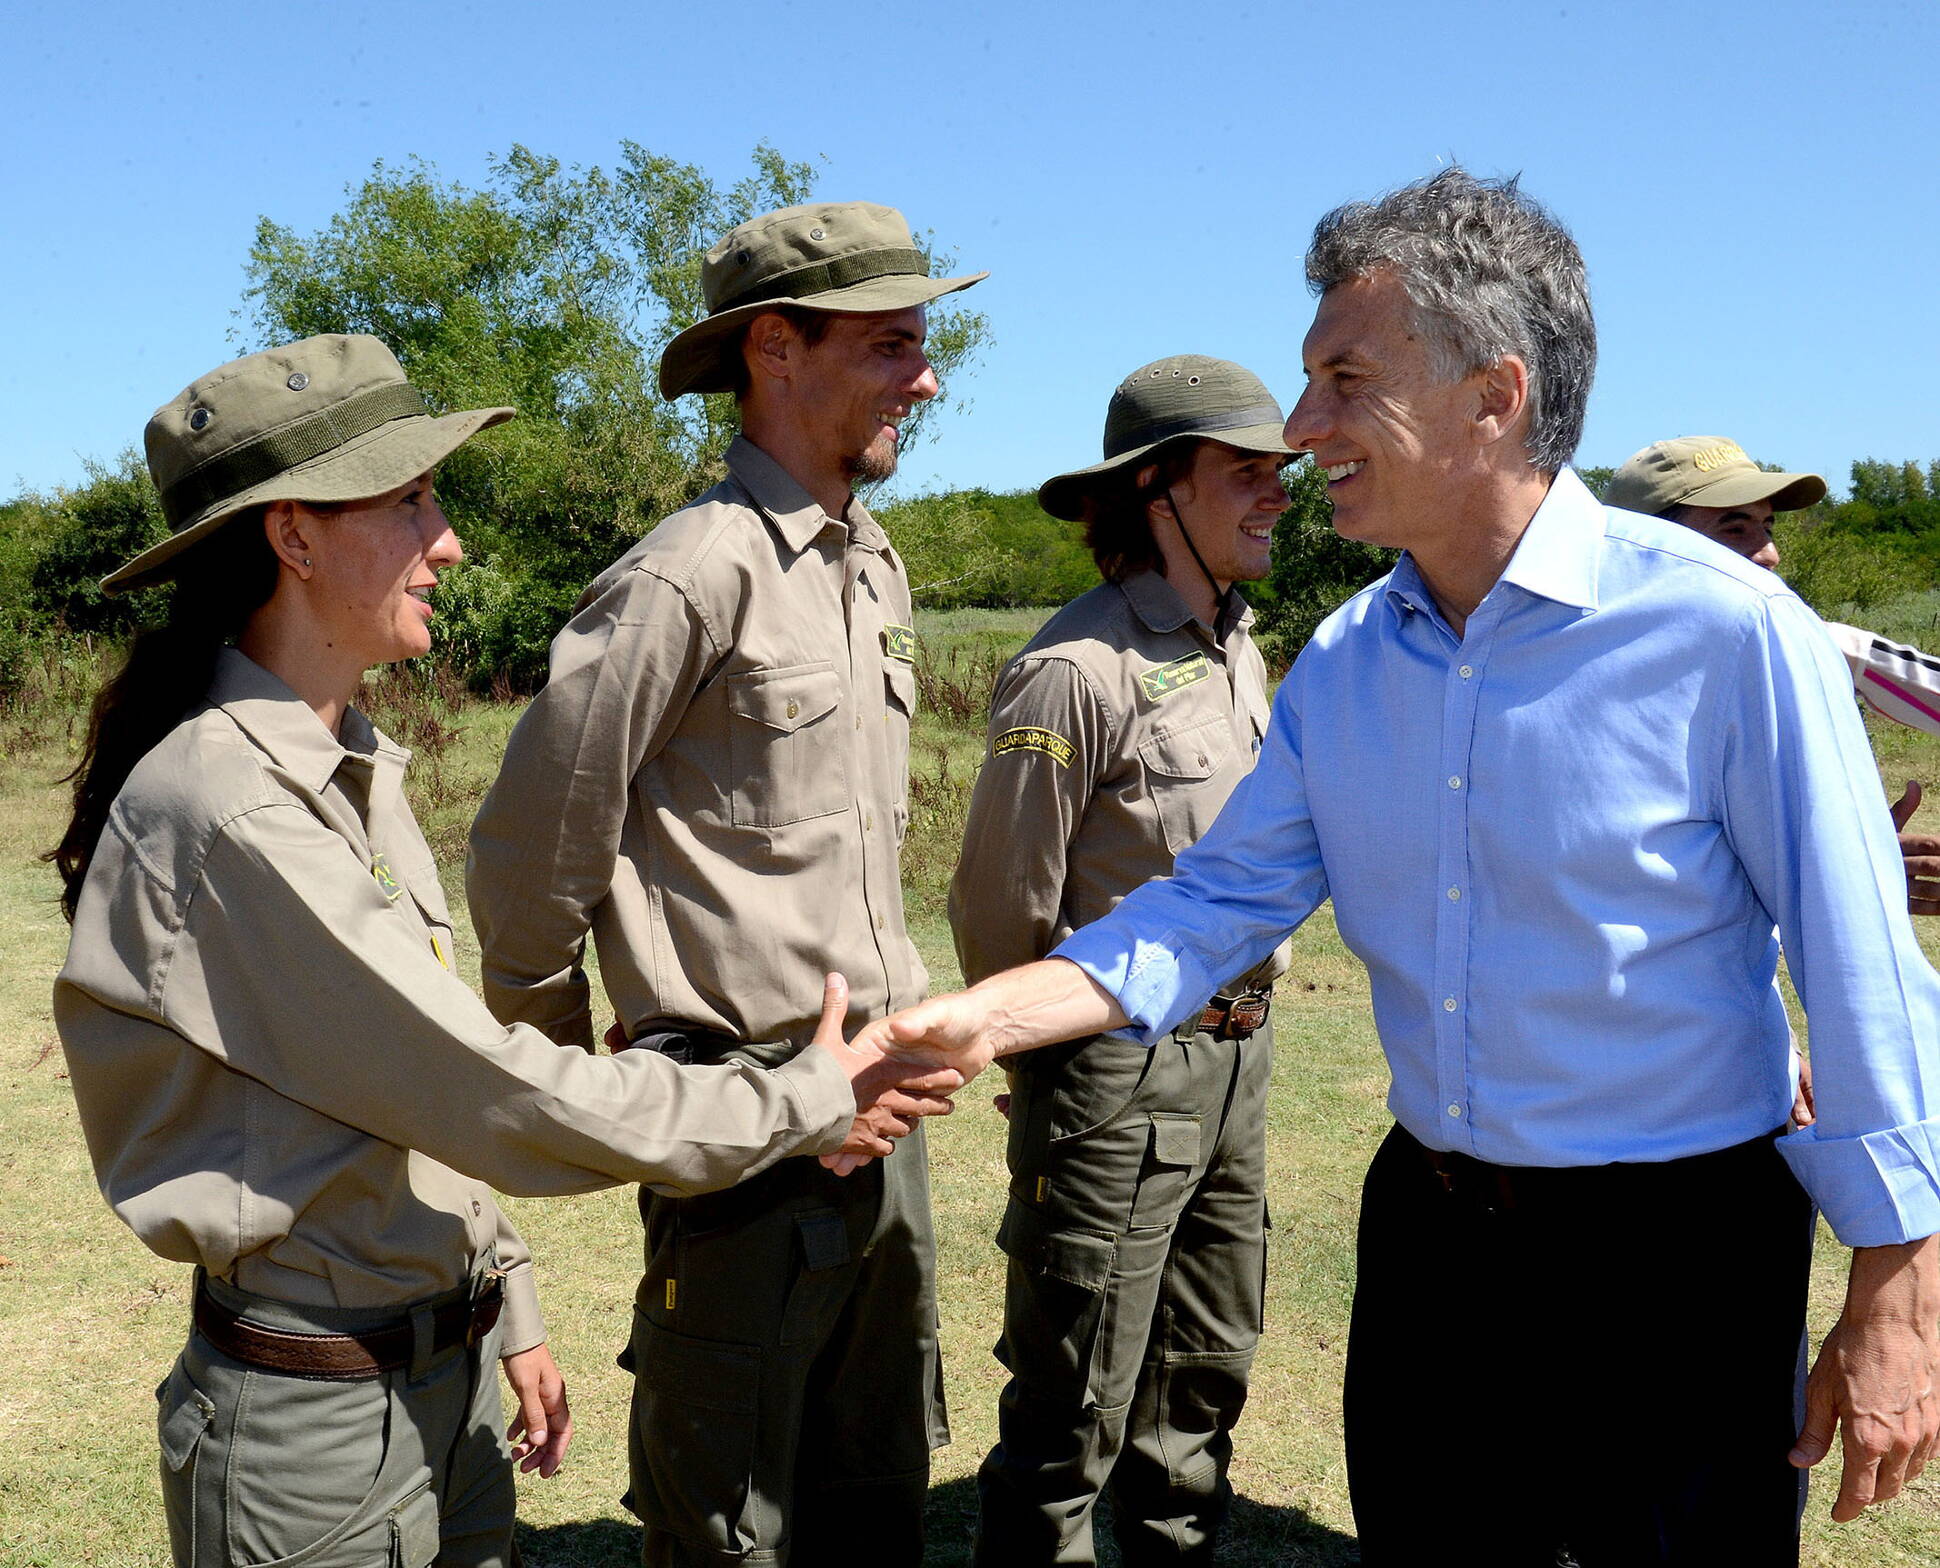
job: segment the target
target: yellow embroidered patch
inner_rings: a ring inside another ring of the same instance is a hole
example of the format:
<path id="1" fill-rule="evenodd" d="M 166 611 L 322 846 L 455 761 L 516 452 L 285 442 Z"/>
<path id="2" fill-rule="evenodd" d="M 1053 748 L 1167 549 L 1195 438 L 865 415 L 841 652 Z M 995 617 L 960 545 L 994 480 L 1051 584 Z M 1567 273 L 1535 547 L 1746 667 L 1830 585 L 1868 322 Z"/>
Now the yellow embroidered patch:
<path id="1" fill-rule="evenodd" d="M 1140 673 L 1139 679 L 1145 695 L 1148 699 L 1159 700 L 1182 688 L 1208 679 L 1213 670 L 1205 654 L 1193 654 Z"/>
<path id="2" fill-rule="evenodd" d="M 1049 1182 L 1048 1177 L 1041 1176 L 1037 1178 L 1035 1190 L 1035 1201 L 1041 1204 L 1047 1200 L 1049 1191 Z"/>
<path id="3" fill-rule="evenodd" d="M 665 1310 L 670 1312 L 675 1310 L 677 1293 L 676 1280 L 670 1277 L 665 1282 Z"/>
<path id="4" fill-rule="evenodd" d="M 916 635 L 912 627 L 888 623 L 882 630 L 884 651 L 888 657 L 912 664 L 916 656 Z"/>
<path id="5" fill-rule="evenodd" d="M 436 932 L 431 932 L 430 937 L 430 943 L 435 956 L 442 967 L 449 970 L 451 965 L 443 946 Z"/>
<path id="6" fill-rule="evenodd" d="M 1008 730 L 997 737 L 992 744 L 993 757 L 1020 750 L 1037 751 L 1049 756 L 1061 767 L 1068 767 L 1075 754 L 1075 748 L 1069 740 L 1047 729 L 1033 726 L 1020 726 Z"/>
<path id="7" fill-rule="evenodd" d="M 373 856 L 370 868 L 372 876 L 388 901 L 394 902 L 403 894 L 403 888 L 390 869 L 384 855 L 381 852 Z"/>

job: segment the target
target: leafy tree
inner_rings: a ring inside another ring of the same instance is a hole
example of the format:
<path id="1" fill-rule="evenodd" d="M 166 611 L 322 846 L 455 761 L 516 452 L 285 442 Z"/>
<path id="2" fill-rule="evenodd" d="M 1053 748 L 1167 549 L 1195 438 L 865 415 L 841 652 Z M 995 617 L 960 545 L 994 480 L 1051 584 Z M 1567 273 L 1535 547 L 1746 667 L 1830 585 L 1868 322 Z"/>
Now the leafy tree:
<path id="1" fill-rule="evenodd" d="M 441 406 L 514 405 L 521 417 L 457 453 L 440 469 L 440 496 L 466 540 L 475 565 L 453 577 L 449 611 L 437 621 L 440 650 L 480 683 L 495 678 L 528 688 L 543 676 L 546 645 L 587 582 L 642 534 L 722 476 L 721 457 L 735 430 L 733 399 L 724 395 L 668 403 L 657 395 L 654 370 L 666 342 L 705 313 L 699 278 L 703 251 L 727 229 L 762 211 L 811 198 L 816 169 L 757 146 L 748 175 L 725 187 L 703 171 L 625 142 L 614 170 L 569 168 L 520 146 L 493 162 L 482 190 L 442 181 L 430 164 L 376 165 L 339 214 L 313 236 L 262 219 L 247 268 L 251 346 L 329 331 L 371 331 L 396 350 L 413 381 Z M 983 315 L 948 299 L 932 308 L 930 354 L 942 381 L 968 368 L 988 337 Z M 904 446 L 919 439 L 940 398 L 906 421 Z"/>

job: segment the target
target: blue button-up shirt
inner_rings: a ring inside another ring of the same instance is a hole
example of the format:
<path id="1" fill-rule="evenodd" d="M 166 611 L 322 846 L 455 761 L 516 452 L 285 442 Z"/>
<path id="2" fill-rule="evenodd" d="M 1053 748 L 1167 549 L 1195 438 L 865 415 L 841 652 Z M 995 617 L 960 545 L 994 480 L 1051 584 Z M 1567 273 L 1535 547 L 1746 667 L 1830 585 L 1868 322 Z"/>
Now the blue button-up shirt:
<path id="1" fill-rule="evenodd" d="M 1510 1165 L 1563 1166 L 1670 1159 L 1732 1146 L 1783 1124 L 1792 1094 L 1790 1031 L 1775 980 L 1779 933 L 1810 1023 L 1818 1122 L 1779 1146 L 1847 1244 L 1872 1246 L 1940 1232 L 1940 984 L 1912 934 L 1898 849 L 1844 664 L 1815 617 L 1776 576 L 1681 526 L 1603 507 L 1568 470 L 1558 476 L 1503 575 L 1456 635 L 1407 557 L 1323 624 L 1279 690 L 1260 763 L 1169 880 L 1151 882 L 1058 948 L 1119 999 L 1137 1037 L 1154 1041 L 1332 896 L 1343 940 L 1369 968 L 1375 1020 L 1393 1072 L 1391 1111 L 1424 1144 Z"/>

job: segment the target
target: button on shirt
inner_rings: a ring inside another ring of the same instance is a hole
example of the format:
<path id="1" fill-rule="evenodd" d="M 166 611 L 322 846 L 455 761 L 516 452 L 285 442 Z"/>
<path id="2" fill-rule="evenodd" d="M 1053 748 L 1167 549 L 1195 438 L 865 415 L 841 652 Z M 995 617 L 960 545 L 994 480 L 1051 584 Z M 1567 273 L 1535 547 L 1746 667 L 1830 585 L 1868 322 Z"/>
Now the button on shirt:
<path id="1" fill-rule="evenodd" d="M 406 754 L 349 709 L 337 737 L 278 679 L 232 648 L 223 653 L 207 706 L 186 719 L 141 761 L 114 802 L 78 902 L 68 958 L 55 987 L 54 1012 L 97 1178 L 113 1209 L 153 1251 L 277 1300 L 328 1307 L 398 1307 L 459 1286 L 491 1258 L 508 1271 L 504 1347 L 508 1355 L 543 1339 L 528 1254 L 485 1183 L 519 1194 L 573 1193 L 631 1180 L 679 1193 L 712 1190 L 790 1154 L 839 1147 L 854 1113 L 843 1072 L 819 1051 L 775 1073 L 738 1065 L 683 1070 L 650 1052 L 617 1059 L 561 1050 L 530 1029 L 502 1027 L 449 968 L 451 929 L 430 854 L 401 791 Z"/>
<path id="2" fill-rule="evenodd" d="M 1041 957 L 1073 930 L 1110 911 L 1132 887 L 1171 870 L 1174 856 L 1204 833 L 1258 754 L 1269 708 L 1264 663 L 1250 635 L 1253 613 L 1236 593 L 1229 595 L 1217 634 L 1196 619 L 1174 587 L 1159 573 L 1143 572 L 1092 589 L 1055 614 L 998 677 L 992 704 L 988 753 L 977 780 L 950 898 L 950 918 L 965 977 L 969 982 Z M 1287 967 L 1285 949 L 1275 951 L 1244 983 L 1265 987 Z"/>
<path id="3" fill-rule="evenodd" d="M 1940 1231 L 1940 984 L 1912 937 L 1898 852 L 1845 668 L 1817 619 L 1777 577 L 1679 526 L 1601 507 L 1567 469 L 1558 476 L 1500 580 L 1455 635 L 1407 558 L 1327 620 L 1281 687 L 1259 765 L 1170 881 L 1152 883 L 1058 949 L 1111 991 L 1147 1041 L 1181 1019 L 1234 963 L 1260 955 L 1332 895 L 1343 940 L 1368 966 L 1377 1025 L 1394 1075 L 1390 1109 L 1424 1144 L 1510 1165 L 1563 1166 L 1672 1159 L 1747 1141 L 1785 1122 L 1790 1100 L 1788 1023 L 1774 979 L 1780 934 L 1809 1019 L 1819 1121 L 1779 1146 L 1848 1245 L 1896 1243 Z"/>
<path id="4" fill-rule="evenodd" d="M 853 501 L 846 519 L 830 518 L 780 466 L 744 438 L 727 452 L 728 479 L 658 527 L 596 580 L 552 646 L 548 682 L 522 716 L 473 830 L 467 890 L 484 954 L 485 997 L 498 1017 L 532 1023 L 560 1043 L 590 1046 L 593 1030 L 582 944 L 591 931 L 606 992 L 631 1033 L 652 1025 L 699 1026 L 766 1049 L 762 1060 L 784 1060 L 813 1036 L 827 970 L 842 971 L 851 986 L 850 1027 L 921 998 L 928 980 L 904 927 L 899 860 L 907 814 L 908 731 L 915 690 L 910 602 L 904 569 L 878 524 Z"/>

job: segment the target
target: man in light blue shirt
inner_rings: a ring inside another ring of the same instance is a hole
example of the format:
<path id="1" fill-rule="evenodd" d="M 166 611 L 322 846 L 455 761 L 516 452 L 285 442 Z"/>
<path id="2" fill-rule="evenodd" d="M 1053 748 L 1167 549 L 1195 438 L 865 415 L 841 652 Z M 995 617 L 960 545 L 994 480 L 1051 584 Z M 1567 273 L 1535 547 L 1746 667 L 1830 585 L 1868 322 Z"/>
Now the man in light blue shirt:
<path id="1" fill-rule="evenodd" d="M 1517 189 L 1452 170 L 1321 220 L 1307 262 L 1320 307 L 1304 348 L 1309 382 L 1286 431 L 1326 469 L 1339 532 L 1406 552 L 1394 572 L 1350 600 L 1318 632 L 1279 691 L 1261 761 L 1196 848 L 1044 960 L 924 1004 L 882 1026 L 907 1049 L 965 1065 L 1106 1027 L 1152 1041 L 1332 896 L 1342 937 L 1368 966 L 1397 1125 L 1369 1169 L 1346 1394 L 1349 1473 L 1364 1563 L 1415 1563 L 1480 1552 L 1494 1563 L 1795 1562 L 1801 1478 L 1844 1424 L 1845 1476 L 1832 1516 L 1847 1520 L 1921 1470 L 1940 1430 L 1940 984 L 1912 938 L 1892 827 L 1842 662 L 1815 618 L 1778 579 L 1677 525 L 1600 507 L 1570 471 L 1595 357 L 1581 257 L 1566 232 Z M 1846 1309 L 1794 1411 L 1814 1199 L 1856 1254 Z M 1789 1028 L 1774 980 L 1778 926 L 1811 1026 L 1820 1120 L 1773 1146 L 1791 1103 Z"/>

